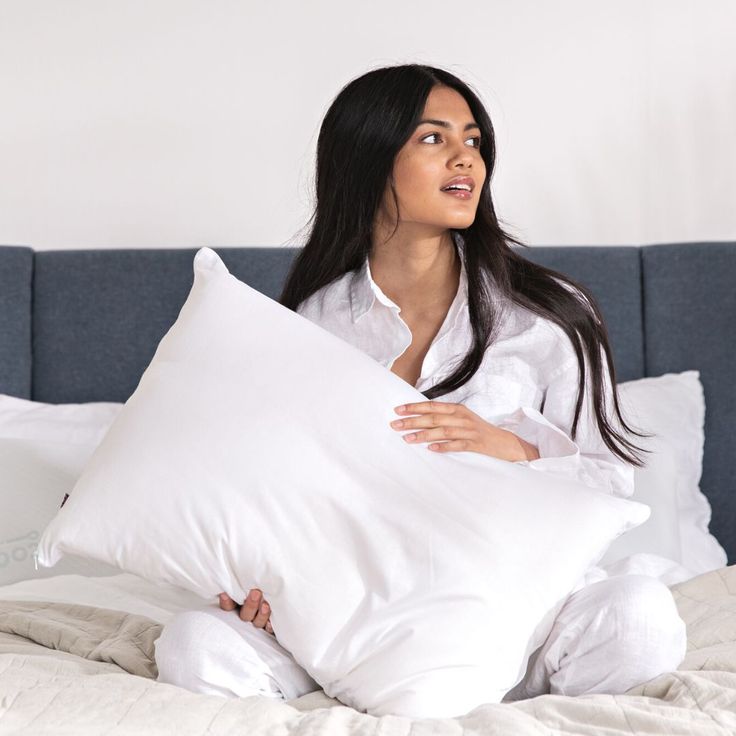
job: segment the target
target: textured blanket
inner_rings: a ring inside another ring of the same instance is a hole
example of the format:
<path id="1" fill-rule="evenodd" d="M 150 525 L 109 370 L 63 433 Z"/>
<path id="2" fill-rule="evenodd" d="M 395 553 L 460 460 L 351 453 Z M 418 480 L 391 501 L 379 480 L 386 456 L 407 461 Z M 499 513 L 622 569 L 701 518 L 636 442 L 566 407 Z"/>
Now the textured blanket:
<path id="1" fill-rule="evenodd" d="M 432 736 L 475 734 L 526 736 L 559 735 L 679 734 L 733 736 L 736 732 L 736 565 L 672 586 L 672 591 L 688 630 L 688 653 L 676 672 L 664 674 L 621 695 L 543 696 L 515 703 L 482 705 L 463 717 L 452 719 L 412 719 L 390 716 L 374 717 L 354 711 L 319 691 L 288 702 L 257 697 L 227 699 L 190 693 L 180 688 L 155 682 L 153 644 L 162 626 L 144 617 L 93 607 L 54 603 L 0 601 L 0 733 L 149 734 L 363 734 Z"/>

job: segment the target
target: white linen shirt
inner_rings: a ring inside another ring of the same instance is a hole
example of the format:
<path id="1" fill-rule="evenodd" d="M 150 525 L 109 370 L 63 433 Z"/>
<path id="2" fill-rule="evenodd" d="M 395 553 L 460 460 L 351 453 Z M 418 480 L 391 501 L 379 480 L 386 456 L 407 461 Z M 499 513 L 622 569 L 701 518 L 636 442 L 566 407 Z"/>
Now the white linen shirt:
<path id="1" fill-rule="evenodd" d="M 467 383 L 458 389 L 438 397 L 438 401 L 464 404 L 485 420 L 511 432 L 537 447 L 540 459 L 517 461 L 533 469 L 575 479 L 603 492 L 621 497 L 630 497 L 634 490 L 634 468 L 613 454 L 604 444 L 596 425 L 586 389 L 575 442 L 570 438 L 577 392 L 578 364 L 570 339 L 558 325 L 515 304 L 498 300 L 496 304 L 503 309 L 501 328 L 495 340 L 487 349 L 479 369 Z M 400 316 L 401 310 L 374 282 L 367 257 L 360 270 L 348 272 L 316 292 L 298 306 L 298 313 L 362 350 L 389 369 L 412 343 L 411 330 Z M 462 236 L 456 235 L 455 240 L 461 263 L 459 288 L 443 323 L 428 349 L 416 387 L 420 391 L 426 390 L 448 375 L 469 349 L 472 339 L 467 298 L 467 283 Z M 610 377 L 606 371 L 607 407 L 612 408 Z M 613 426 L 620 426 L 608 415 Z"/>

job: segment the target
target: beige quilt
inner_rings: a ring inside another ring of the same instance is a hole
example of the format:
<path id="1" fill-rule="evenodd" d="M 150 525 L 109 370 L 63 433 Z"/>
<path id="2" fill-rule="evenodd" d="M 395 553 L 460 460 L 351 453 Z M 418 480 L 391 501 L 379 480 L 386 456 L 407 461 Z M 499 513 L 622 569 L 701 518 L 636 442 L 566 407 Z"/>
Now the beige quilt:
<path id="1" fill-rule="evenodd" d="M 556 734 L 616 736 L 620 734 L 736 735 L 736 566 L 729 566 L 671 587 L 680 612 L 688 627 L 688 654 L 677 671 L 660 676 L 621 695 L 543 696 L 515 703 L 482 705 L 463 717 L 452 719 L 411 719 L 390 716 L 372 717 L 345 706 L 319 691 L 288 702 L 258 697 L 227 699 L 190 693 L 180 688 L 155 682 L 153 644 L 162 626 L 145 617 L 99 608 L 58 603 L 0 601 L 0 734 L 197 734 L 272 734 L 309 736 L 339 734 L 386 736 L 436 736 L 470 734 L 536 736 Z"/>

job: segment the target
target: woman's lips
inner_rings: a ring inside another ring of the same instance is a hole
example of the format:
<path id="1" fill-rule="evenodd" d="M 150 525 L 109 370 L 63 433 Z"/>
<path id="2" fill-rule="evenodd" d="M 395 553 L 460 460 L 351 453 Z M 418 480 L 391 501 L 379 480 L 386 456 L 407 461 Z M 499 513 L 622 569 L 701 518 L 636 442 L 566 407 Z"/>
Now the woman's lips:
<path id="1" fill-rule="evenodd" d="M 464 190 L 450 190 L 448 191 L 443 191 L 443 193 L 453 196 L 460 199 L 468 200 L 472 198 L 472 192 Z"/>

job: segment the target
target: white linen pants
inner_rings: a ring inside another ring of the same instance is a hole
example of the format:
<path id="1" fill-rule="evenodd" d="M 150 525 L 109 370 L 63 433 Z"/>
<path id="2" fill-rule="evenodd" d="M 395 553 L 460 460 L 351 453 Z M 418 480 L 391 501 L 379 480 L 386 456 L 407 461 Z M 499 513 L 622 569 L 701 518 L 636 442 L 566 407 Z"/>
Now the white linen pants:
<path id="1" fill-rule="evenodd" d="M 686 650 L 686 631 L 668 587 L 654 578 L 641 575 L 624 575 L 599 581 L 573 592 L 559 611 L 552 629 L 542 646 L 530 656 L 524 679 L 504 696 L 503 703 L 548 693 L 570 695 L 589 693 L 621 694 L 630 688 L 676 668 L 683 660 Z M 289 700 L 319 689 L 319 685 L 296 663 L 291 655 L 267 632 L 239 619 L 237 612 L 223 611 L 215 605 L 203 609 L 176 614 L 165 627 L 155 645 L 155 657 L 159 672 L 159 681 L 177 685 L 193 691 L 230 697 L 257 695 Z"/>

